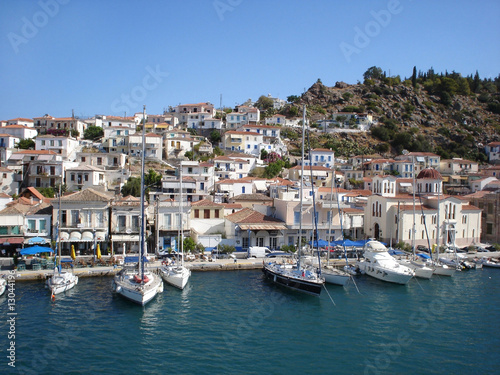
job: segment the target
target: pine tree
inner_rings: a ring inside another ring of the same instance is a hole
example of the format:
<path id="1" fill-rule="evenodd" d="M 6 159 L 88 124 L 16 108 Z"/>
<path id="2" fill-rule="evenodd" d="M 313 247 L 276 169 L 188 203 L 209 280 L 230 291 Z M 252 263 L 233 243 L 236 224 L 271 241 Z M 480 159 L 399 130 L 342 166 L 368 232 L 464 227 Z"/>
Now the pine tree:
<path id="1" fill-rule="evenodd" d="M 417 84 L 416 78 L 417 80 L 417 74 L 416 67 L 415 65 L 413 69 L 412 80 L 412 85 L 415 89 Z"/>

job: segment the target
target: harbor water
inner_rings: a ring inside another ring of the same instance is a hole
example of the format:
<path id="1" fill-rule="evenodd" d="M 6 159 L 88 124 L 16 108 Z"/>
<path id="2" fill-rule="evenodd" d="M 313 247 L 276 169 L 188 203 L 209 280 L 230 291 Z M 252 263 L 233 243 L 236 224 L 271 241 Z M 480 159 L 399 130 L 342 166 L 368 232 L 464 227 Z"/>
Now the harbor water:
<path id="1" fill-rule="evenodd" d="M 50 374 L 57 372 L 67 374 L 400 374 L 498 374 L 500 363 L 500 269 L 483 269 L 456 273 L 452 278 L 434 276 L 429 280 L 412 280 L 405 286 L 388 284 L 365 276 L 355 277 L 357 288 L 351 281 L 345 288 L 328 285 L 319 298 L 288 290 L 265 281 L 261 271 L 203 272 L 193 273 L 186 290 L 180 291 L 165 285 L 165 291 L 145 307 L 137 306 L 112 293 L 110 277 L 82 278 L 75 288 L 50 300 L 48 291 L 41 282 L 15 282 L 15 368 L 9 366 L 7 355 L 2 355 L 1 374 Z M 9 343 L 8 300 L 5 295 L 0 298 L 0 333 L 3 352 L 8 353 Z"/>

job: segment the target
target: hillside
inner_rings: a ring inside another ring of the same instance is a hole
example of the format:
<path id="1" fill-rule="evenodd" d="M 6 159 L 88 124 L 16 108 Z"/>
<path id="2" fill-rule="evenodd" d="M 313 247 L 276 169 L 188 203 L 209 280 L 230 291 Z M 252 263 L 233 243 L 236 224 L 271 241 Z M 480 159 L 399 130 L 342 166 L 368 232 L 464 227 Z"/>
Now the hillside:
<path id="1" fill-rule="evenodd" d="M 344 133 L 324 134 L 320 132 L 311 134 L 311 147 L 322 147 L 333 148 L 339 156 L 348 156 L 364 153 L 379 153 L 385 156 L 393 156 L 399 154 L 402 150 L 434 152 L 444 158 L 458 157 L 485 162 L 484 145 L 500 139 L 499 88 L 499 79 L 492 80 L 481 80 L 477 77 L 464 78 L 455 72 L 450 75 L 421 74 L 402 82 L 399 77 L 386 77 L 380 73 L 375 78 L 368 73 L 372 67 L 366 72 L 364 83 L 350 85 L 339 81 L 333 88 L 323 85 L 319 79 L 300 97 L 291 97 L 292 102 L 280 112 L 286 115 L 300 111 L 305 103 L 307 110 L 307 115 L 314 127 L 314 121 L 335 118 L 337 112 L 360 112 L 372 114 L 377 123 L 370 132 L 350 134 Z M 286 136 L 292 140 L 290 146 L 292 154 L 298 154 L 299 140 L 290 132 L 286 132 Z"/>

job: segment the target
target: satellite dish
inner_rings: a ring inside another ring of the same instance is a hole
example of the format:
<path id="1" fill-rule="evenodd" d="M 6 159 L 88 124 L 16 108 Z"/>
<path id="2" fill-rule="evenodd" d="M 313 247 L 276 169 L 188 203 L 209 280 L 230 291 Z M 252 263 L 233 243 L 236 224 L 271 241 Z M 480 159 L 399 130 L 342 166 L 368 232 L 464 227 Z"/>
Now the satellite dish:
<path id="1" fill-rule="evenodd" d="M 129 228 L 127 228 L 126 231 L 127 234 L 131 234 L 132 232 L 133 231 Z"/>

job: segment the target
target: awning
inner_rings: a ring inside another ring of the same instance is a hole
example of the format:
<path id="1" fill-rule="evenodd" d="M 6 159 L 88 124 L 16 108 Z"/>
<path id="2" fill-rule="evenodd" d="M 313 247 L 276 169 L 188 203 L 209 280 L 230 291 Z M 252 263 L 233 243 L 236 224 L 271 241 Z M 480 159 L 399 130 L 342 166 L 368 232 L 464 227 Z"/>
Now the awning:
<path id="1" fill-rule="evenodd" d="M 106 233 L 101 231 L 97 231 L 99 232 L 96 232 L 96 237 L 97 241 L 105 241 L 106 237 Z"/>
<path id="2" fill-rule="evenodd" d="M 94 236 L 92 232 L 88 231 L 84 231 L 82 234 L 81 239 L 81 241 L 92 241 L 94 240 Z"/>
<path id="3" fill-rule="evenodd" d="M 37 160 L 42 161 L 48 161 L 53 159 L 55 155 L 51 154 L 47 154 L 49 155 L 39 155 L 37 159 Z"/>
<path id="4" fill-rule="evenodd" d="M 113 242 L 117 241 L 132 242 L 138 242 L 140 238 L 139 234 L 134 235 L 120 234 L 112 234 L 111 237 L 111 241 Z"/>
<path id="5" fill-rule="evenodd" d="M 401 182 L 400 184 L 399 182 L 400 186 L 405 187 L 409 187 L 413 185 L 410 183 L 405 182 Z"/>
<path id="6" fill-rule="evenodd" d="M 32 245 L 39 244 L 45 244 L 49 242 L 47 239 L 40 237 L 36 236 L 38 237 L 35 237 L 29 238 L 24 241 L 24 243 Z"/>
<path id="7" fill-rule="evenodd" d="M 82 237 L 82 234 L 79 232 L 75 231 L 70 234 L 69 241 L 80 241 Z"/>
<path id="8" fill-rule="evenodd" d="M 257 180 L 258 181 L 253 181 L 255 187 L 257 191 L 266 191 L 267 189 L 267 181 Z"/>
<path id="9" fill-rule="evenodd" d="M 284 224 L 276 223 L 274 224 L 238 224 L 241 230 L 283 230 L 287 229 L 286 225 Z"/>
<path id="10" fill-rule="evenodd" d="M 68 241 L 69 237 L 69 233 L 67 232 L 60 232 L 60 235 L 59 233 L 61 241 Z"/>
<path id="11" fill-rule="evenodd" d="M 49 252 L 47 253 L 52 253 L 55 251 L 51 249 L 52 248 L 39 246 L 38 245 L 36 246 L 28 247 L 21 250 L 20 254 L 23 255 L 32 255 L 40 253 L 44 253 Z"/>
<path id="12" fill-rule="evenodd" d="M 0 243 L 4 245 L 5 246 L 14 245 L 23 244 L 24 240 L 24 238 L 22 237 L 6 237 L 0 239 Z"/>

